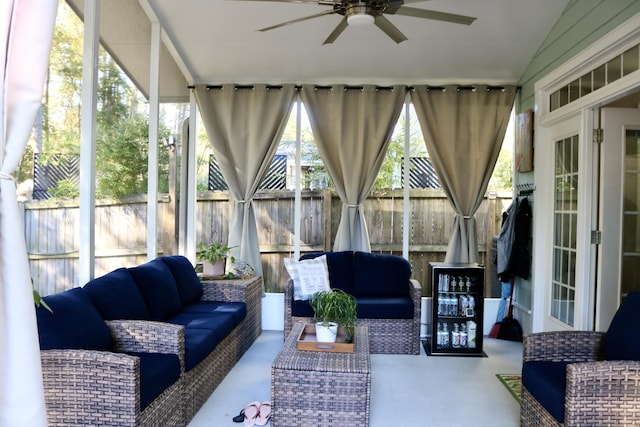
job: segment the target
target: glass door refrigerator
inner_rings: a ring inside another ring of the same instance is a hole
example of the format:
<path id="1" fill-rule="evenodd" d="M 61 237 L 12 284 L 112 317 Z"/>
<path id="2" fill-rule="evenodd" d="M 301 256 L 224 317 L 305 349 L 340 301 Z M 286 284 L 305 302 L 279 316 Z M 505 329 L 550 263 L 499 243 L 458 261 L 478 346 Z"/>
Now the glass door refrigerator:
<path id="1" fill-rule="evenodd" d="M 432 331 L 430 343 L 431 355 L 470 356 L 483 356 L 483 330 L 484 275 L 485 271 L 484 267 L 478 264 L 470 264 L 431 262 L 429 266 L 429 273 L 432 286 Z"/>

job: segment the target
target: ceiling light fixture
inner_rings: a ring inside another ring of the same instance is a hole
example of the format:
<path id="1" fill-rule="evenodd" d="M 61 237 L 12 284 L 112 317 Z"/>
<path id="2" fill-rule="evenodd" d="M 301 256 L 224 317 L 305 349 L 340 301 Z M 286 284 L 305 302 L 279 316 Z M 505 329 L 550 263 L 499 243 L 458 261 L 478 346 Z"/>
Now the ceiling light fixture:
<path id="1" fill-rule="evenodd" d="M 374 24 L 375 20 L 375 15 L 376 11 L 370 6 L 366 4 L 362 3 L 350 3 L 347 7 L 345 13 L 347 20 L 348 25 L 361 26 L 366 26 Z"/>
<path id="2" fill-rule="evenodd" d="M 358 26 L 366 26 L 371 25 L 373 24 L 375 20 L 373 16 L 368 14 L 354 14 L 347 17 L 347 21 L 349 25 Z"/>

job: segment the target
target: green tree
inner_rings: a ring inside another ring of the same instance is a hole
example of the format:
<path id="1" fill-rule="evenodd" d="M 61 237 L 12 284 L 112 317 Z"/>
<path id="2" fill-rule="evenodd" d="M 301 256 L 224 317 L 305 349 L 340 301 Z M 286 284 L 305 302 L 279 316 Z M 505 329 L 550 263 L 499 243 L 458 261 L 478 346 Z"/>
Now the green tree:
<path id="1" fill-rule="evenodd" d="M 147 190 L 148 134 L 148 122 L 146 118 L 135 114 L 132 118 L 124 118 L 117 121 L 111 126 L 102 130 L 98 136 L 96 151 L 97 156 L 100 160 L 96 165 L 97 181 L 96 195 L 100 197 L 120 198 L 127 195 L 136 194 L 145 194 Z M 159 191 L 164 192 L 168 191 L 168 151 L 159 143 Z M 169 134 L 169 130 L 163 127 L 159 131 L 160 138 L 166 138 Z"/>

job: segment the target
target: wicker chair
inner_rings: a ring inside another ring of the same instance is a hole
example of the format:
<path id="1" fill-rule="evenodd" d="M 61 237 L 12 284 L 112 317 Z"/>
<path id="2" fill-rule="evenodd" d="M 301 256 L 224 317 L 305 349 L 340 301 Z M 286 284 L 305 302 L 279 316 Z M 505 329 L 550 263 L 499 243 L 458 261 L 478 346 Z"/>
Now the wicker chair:
<path id="1" fill-rule="evenodd" d="M 179 380 L 167 389 L 142 410 L 140 406 L 140 363 L 138 357 L 106 351 L 64 349 L 60 350 L 44 350 L 40 351 L 48 421 L 49 426 L 61 425 L 166 426 L 185 426 L 183 379 Z M 170 353 L 179 355 L 181 366 L 184 367 L 184 333 L 182 327 L 159 322 L 121 321 L 106 322 L 111 331 L 116 351 Z"/>
<path id="2" fill-rule="evenodd" d="M 627 300 L 624 300 L 608 332 L 568 331 L 547 332 L 525 335 L 523 343 L 523 377 L 520 420 L 522 426 L 594 426 L 617 425 L 640 425 L 640 360 L 615 360 L 612 353 L 621 349 L 609 349 L 620 332 L 624 333 L 624 329 L 637 327 L 640 310 L 627 303 L 626 314 L 620 314 Z M 552 370 L 557 374 L 566 370 L 565 395 L 556 397 L 544 383 L 562 381 L 562 377 L 547 378 Z M 627 359 L 636 358 L 633 353 L 638 351 L 635 335 L 627 335 L 622 337 L 631 344 L 623 343 L 622 358 Z M 614 323 L 623 329 L 613 333 Z M 636 303 L 640 302 L 640 293 L 634 297 Z M 635 317 L 637 321 L 629 323 L 630 317 Z M 531 369 L 537 364 L 540 370 Z M 564 413 L 562 409 L 562 400 L 564 400 Z"/>
<path id="3" fill-rule="evenodd" d="M 357 324 L 361 326 L 366 325 L 369 332 L 370 352 L 385 354 L 420 354 L 420 331 L 421 297 L 422 289 L 420 284 L 416 280 L 410 279 L 411 290 L 410 294 L 414 307 L 414 314 L 412 319 L 381 319 L 357 318 Z M 284 336 L 287 337 L 291 331 L 294 323 L 309 323 L 313 321 L 312 317 L 293 316 L 291 303 L 293 298 L 293 281 L 289 278 L 285 284 L 284 331 Z"/>

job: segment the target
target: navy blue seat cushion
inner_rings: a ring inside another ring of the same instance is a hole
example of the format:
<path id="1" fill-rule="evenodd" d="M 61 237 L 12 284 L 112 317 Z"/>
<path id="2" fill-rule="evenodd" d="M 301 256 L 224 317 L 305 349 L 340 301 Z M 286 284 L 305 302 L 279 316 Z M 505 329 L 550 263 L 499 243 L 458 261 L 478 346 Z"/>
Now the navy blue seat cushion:
<path id="1" fill-rule="evenodd" d="M 185 331 L 191 328 L 200 329 L 206 329 L 214 332 L 219 342 L 228 336 L 237 324 L 234 320 L 233 314 L 229 313 L 211 313 L 207 314 L 201 313 L 182 313 L 168 319 L 168 323 L 171 323 L 185 326 Z"/>
<path id="2" fill-rule="evenodd" d="M 128 270 L 125 268 L 119 268 L 101 277 L 92 280 L 85 285 L 84 288 L 91 301 L 103 318 L 107 320 L 122 319 L 149 319 L 150 315 L 145 302 L 141 293 Z"/>
<path id="3" fill-rule="evenodd" d="M 292 316 L 301 317 L 314 317 L 314 312 L 308 300 L 296 300 L 292 299 L 291 306 Z"/>
<path id="4" fill-rule="evenodd" d="M 215 332 L 209 329 L 185 328 L 184 332 L 185 340 L 185 371 L 189 371 L 196 366 L 210 354 L 216 347 L 220 341 Z"/>
<path id="5" fill-rule="evenodd" d="M 165 390 L 176 382 L 180 376 L 180 362 L 178 356 L 173 354 L 127 352 L 126 354 L 138 357 L 140 361 L 140 406 L 142 411 L 161 394 Z"/>
<path id="6" fill-rule="evenodd" d="M 231 302 L 209 301 L 199 301 L 183 308 L 182 313 L 230 313 L 233 317 L 236 325 L 242 322 L 245 318 L 247 313 L 246 304 L 243 302 Z"/>
<path id="7" fill-rule="evenodd" d="M 632 338 L 637 334 L 637 326 L 640 321 L 640 292 L 630 292 L 623 300 L 614 317 L 604 337 L 603 350 L 603 355 L 606 360 L 640 360 L 640 341 Z"/>
<path id="8" fill-rule="evenodd" d="M 522 374 L 522 384 L 531 394 L 558 422 L 562 424 L 564 420 L 566 380 L 567 362 L 533 361 L 523 363 Z"/>
<path id="9" fill-rule="evenodd" d="M 130 268 L 129 270 L 145 301 L 150 314 L 150 320 L 165 320 L 181 311 L 181 303 L 176 283 L 172 274 L 169 268 L 165 263 L 157 258 L 142 265 Z"/>
<path id="10" fill-rule="evenodd" d="M 112 349 L 112 339 L 110 331 L 105 322 L 91 302 L 83 288 L 75 288 L 64 292 L 44 297 L 43 299 L 53 312 L 48 311 L 43 305 L 38 306 L 36 311 L 40 350 L 59 349 L 79 349 L 108 351 Z"/>
<path id="11" fill-rule="evenodd" d="M 383 254 L 376 254 L 361 252 L 354 252 L 354 282 L 353 295 L 357 297 L 410 297 L 410 292 L 411 264 L 404 258 L 399 256 Z"/>
<path id="12" fill-rule="evenodd" d="M 385 319 L 413 319 L 414 309 L 413 303 L 410 298 L 400 298 L 396 297 L 392 298 L 368 297 L 357 297 L 357 318 Z"/>
<path id="13" fill-rule="evenodd" d="M 353 281 L 354 277 L 353 262 L 353 251 L 342 251 L 340 252 L 322 252 L 306 254 L 300 257 L 300 260 L 315 258 L 322 255 L 326 255 L 327 259 L 327 264 L 329 275 L 329 280 L 331 288 L 338 288 L 350 294 L 353 294 Z"/>
<path id="14" fill-rule="evenodd" d="M 203 286 L 195 271 L 192 264 L 186 257 L 177 255 L 175 256 L 164 256 L 159 258 L 169 267 L 175 280 L 182 305 L 184 306 L 199 301 L 203 292 Z"/>

